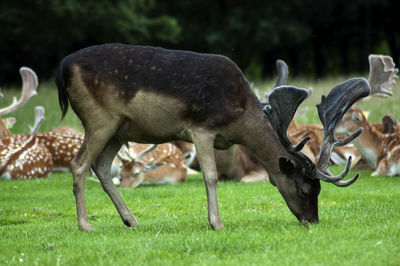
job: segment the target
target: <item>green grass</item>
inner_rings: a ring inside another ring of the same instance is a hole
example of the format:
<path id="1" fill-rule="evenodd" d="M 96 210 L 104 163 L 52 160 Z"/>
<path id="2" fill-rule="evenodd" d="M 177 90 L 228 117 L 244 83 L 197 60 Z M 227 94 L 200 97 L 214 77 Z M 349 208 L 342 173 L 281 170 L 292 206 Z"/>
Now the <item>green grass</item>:
<path id="1" fill-rule="evenodd" d="M 210 231 L 208 224 L 205 191 L 201 176 L 190 176 L 185 184 L 141 187 L 134 189 L 120 189 L 122 196 L 140 223 L 137 229 L 128 228 L 124 226 L 111 202 L 98 183 L 88 180 L 86 184 L 86 194 L 90 221 L 97 231 L 88 233 L 78 231 L 77 226 L 74 198 L 72 192 L 72 179 L 70 174 L 53 174 L 49 179 L 0 182 L 0 264 L 18 264 L 20 260 L 29 265 L 93 265 L 160 264 L 171 265 L 176 264 L 189 265 L 193 264 L 222 265 L 240 264 L 281 265 L 319 264 L 328 265 L 394 265 L 400 264 L 400 194 L 398 178 L 370 177 L 370 172 L 363 171 L 360 180 L 349 188 L 338 188 L 330 184 L 323 184 L 319 202 L 320 212 L 320 225 L 300 226 L 275 188 L 267 183 L 250 184 L 231 182 L 220 182 L 218 189 L 221 215 L 226 229 L 221 232 Z"/>
<path id="2" fill-rule="evenodd" d="M 80 232 L 77 227 L 75 203 L 72 191 L 72 174 L 53 173 L 51 178 L 21 181 L 0 181 L 0 265 L 14 264 L 39 265 L 193 265 L 392 265 L 400 265 L 400 179 L 396 177 L 370 177 L 371 171 L 361 171 L 361 177 L 355 184 L 347 188 L 339 188 L 331 184 L 323 183 L 319 201 L 319 211 L 320 221 L 318 225 L 301 226 L 290 212 L 276 188 L 267 183 L 255 183 L 219 182 L 218 189 L 220 212 L 226 230 L 218 232 L 211 231 L 208 226 L 205 188 L 200 175 L 190 175 L 186 183 L 177 185 L 144 186 L 133 189 L 120 189 L 121 194 L 140 224 L 136 230 L 124 226 L 115 208 L 99 184 L 90 180 L 86 181 L 86 198 L 90 220 L 96 231 L 88 233 Z M 46 119 L 40 131 L 51 129 L 58 125 L 60 114 L 56 92 L 52 83 L 45 83 L 40 86 L 38 93 L 26 106 L 10 115 L 18 118 L 13 133 L 28 133 L 28 125 L 33 123 L 33 109 L 35 105 L 43 105 L 46 109 Z M 299 87 L 314 87 L 313 93 L 303 106 L 310 106 L 306 116 L 300 119 L 308 123 L 318 123 L 315 107 L 322 92 L 326 93 L 331 88 L 345 79 L 337 79 L 314 81 L 293 80 L 288 82 Z M 389 112 L 399 117 L 399 96 L 396 92 L 391 99 L 373 101 L 361 105 L 371 112 L 371 119 L 379 121 L 381 116 Z M 68 125 L 81 129 L 80 123 L 71 110 L 61 125 Z M 7 105 L 13 95 L 19 95 L 19 91 L 3 88 L 5 97 L 1 102 L 2 106 Z M 258 88 L 271 87 L 274 81 L 268 81 Z M 343 167 L 333 167 L 333 171 L 340 171 Z"/>

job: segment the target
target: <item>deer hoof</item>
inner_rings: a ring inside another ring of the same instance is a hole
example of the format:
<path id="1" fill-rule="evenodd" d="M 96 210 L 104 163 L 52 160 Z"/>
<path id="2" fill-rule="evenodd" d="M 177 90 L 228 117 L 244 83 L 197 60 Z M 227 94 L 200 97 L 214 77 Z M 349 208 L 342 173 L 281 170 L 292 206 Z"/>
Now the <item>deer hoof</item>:
<path id="1" fill-rule="evenodd" d="M 131 217 L 124 219 L 123 218 L 123 222 L 126 226 L 131 227 L 138 227 L 139 225 L 135 218 L 132 215 Z"/>
<path id="2" fill-rule="evenodd" d="M 94 227 L 91 224 L 87 223 L 82 223 L 78 224 L 78 226 L 79 230 L 87 232 L 94 231 Z"/>
<path id="3" fill-rule="evenodd" d="M 224 226 L 221 221 L 220 223 L 212 224 L 211 225 L 212 230 L 221 231 L 219 230 L 224 230 Z"/>

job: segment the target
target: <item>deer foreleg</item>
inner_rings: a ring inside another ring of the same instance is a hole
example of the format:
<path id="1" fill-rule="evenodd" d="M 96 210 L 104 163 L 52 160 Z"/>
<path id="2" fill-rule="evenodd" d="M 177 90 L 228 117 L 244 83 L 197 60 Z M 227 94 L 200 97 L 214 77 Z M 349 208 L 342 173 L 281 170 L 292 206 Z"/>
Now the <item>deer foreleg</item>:
<path id="1" fill-rule="evenodd" d="M 205 183 L 207 196 L 208 210 L 208 217 L 211 228 L 215 230 L 220 230 L 224 228 L 223 224 L 221 220 L 218 207 L 217 192 L 217 187 L 218 175 L 215 161 L 214 148 L 215 135 L 205 131 L 201 130 L 197 130 L 192 132 L 192 138 L 196 148 L 197 154 Z"/>
<path id="2" fill-rule="evenodd" d="M 135 218 L 131 213 L 111 179 L 111 166 L 112 162 L 119 150 L 121 146 L 120 142 L 112 137 L 107 144 L 103 151 L 98 157 L 92 167 L 94 171 L 99 179 L 104 190 L 108 195 L 114 204 L 123 221 L 125 225 L 130 227 L 133 226 L 137 228 L 138 224 Z"/>

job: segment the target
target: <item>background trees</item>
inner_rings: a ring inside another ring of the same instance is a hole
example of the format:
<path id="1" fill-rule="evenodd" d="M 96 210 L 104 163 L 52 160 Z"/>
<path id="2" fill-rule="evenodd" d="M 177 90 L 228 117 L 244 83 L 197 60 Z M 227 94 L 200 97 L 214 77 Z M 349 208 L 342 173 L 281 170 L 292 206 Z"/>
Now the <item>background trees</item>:
<path id="1" fill-rule="evenodd" d="M 398 65 L 400 53 L 400 32 L 396 22 L 400 4 L 395 0 L 294 0 L 276 1 L 254 0 L 241 1 L 235 0 L 91 0 L 84 1 L 74 0 L 20 0 L 16 1 L 0 1 L 0 85 L 14 81 L 19 82 L 18 69 L 22 64 L 35 69 L 41 78 L 52 78 L 62 57 L 76 50 L 90 45 L 111 42 L 162 46 L 167 48 L 186 49 L 201 52 L 219 53 L 230 57 L 243 69 L 250 78 L 264 78 L 273 74 L 274 62 L 278 57 L 287 61 L 295 75 L 308 75 L 318 77 L 330 74 L 342 74 L 367 71 L 367 57 L 369 53 L 384 53 L 392 55 Z"/>

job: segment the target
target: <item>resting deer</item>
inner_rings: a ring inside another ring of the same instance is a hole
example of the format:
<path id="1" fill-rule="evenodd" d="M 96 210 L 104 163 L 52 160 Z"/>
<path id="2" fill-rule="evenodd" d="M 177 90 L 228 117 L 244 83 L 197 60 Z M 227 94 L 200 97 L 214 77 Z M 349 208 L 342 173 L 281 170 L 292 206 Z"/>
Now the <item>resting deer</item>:
<path id="1" fill-rule="evenodd" d="M 286 130 L 298 106 L 308 95 L 306 90 L 290 86 L 279 86 L 269 97 L 270 105 L 264 109 L 240 70 L 233 62 L 224 56 L 158 48 L 117 44 L 106 44 L 86 48 L 63 58 L 56 79 L 63 119 L 70 104 L 85 128 L 85 140 L 78 154 L 72 162 L 73 190 L 75 196 L 79 230 L 92 230 L 88 217 L 84 193 L 84 182 L 87 171 L 92 168 L 127 226 L 138 226 L 137 222 L 122 199 L 110 177 L 110 170 L 113 159 L 124 143 L 133 140 L 140 143 L 162 143 L 173 140 L 182 140 L 194 143 L 206 186 L 209 221 L 212 229 L 223 229 L 219 213 L 216 187 L 218 175 L 214 158 L 214 147 L 225 150 L 234 144 L 241 144 L 259 159 L 270 175 L 270 182 L 277 187 L 292 212 L 300 222 L 318 222 L 318 198 L 321 180 L 340 186 L 347 186 L 355 182 L 358 176 L 346 181 L 341 180 L 349 173 L 350 157 L 345 171 L 334 177 L 328 170 L 332 146 L 346 144 L 358 135 L 360 131 L 341 142 L 336 141 L 333 131 L 345 112 L 356 100 L 369 94 L 370 90 L 367 80 L 361 78 L 351 79 L 335 87 L 318 107 L 320 117 L 323 123 L 325 134 L 318 163 L 314 164 L 300 151 L 307 139 L 295 146 L 287 139 Z"/>
<path id="2" fill-rule="evenodd" d="M 376 171 L 372 173 L 373 176 L 382 175 L 387 175 L 391 176 L 400 174 L 400 151 L 399 147 L 400 143 L 400 131 L 389 134 L 385 134 L 380 131 L 380 128 L 373 125 L 374 124 L 369 123 L 363 112 L 359 108 L 353 107 L 346 113 L 337 129 L 338 133 L 346 133 L 348 134 L 352 132 L 358 127 L 362 127 L 364 130 L 360 137 L 354 140 L 353 142 L 364 158 Z"/>
<path id="3" fill-rule="evenodd" d="M 36 133 L 44 119 L 44 108 L 39 106 L 35 108 L 35 124 L 30 129 L 30 134 L 19 134 L 13 135 L 8 129 L 7 124 L 15 122 L 15 119 L 0 119 L 0 152 L 1 156 L 0 173 L 3 179 L 27 179 L 41 177 L 46 177 L 53 171 L 69 169 L 71 161 L 78 151 L 83 140 L 83 134 L 71 128 L 63 127 L 41 133 Z M 0 110 L 0 115 L 6 114 L 23 106 L 32 96 L 36 94 L 38 83 L 36 74 L 30 68 L 21 68 L 20 72 L 23 82 L 22 95 L 18 101 L 14 99 L 11 105 Z"/>
<path id="4" fill-rule="evenodd" d="M 187 170 L 188 169 L 185 158 L 179 148 L 170 143 L 166 143 L 157 145 L 141 144 L 130 142 L 129 145 L 129 149 L 124 145 L 116 156 L 123 163 L 120 171 L 121 181 L 121 187 L 136 187 L 142 184 L 159 184 L 166 183 L 173 184 L 181 182 L 185 182 Z"/>
<path id="5" fill-rule="evenodd" d="M 12 135 L 7 126 L 10 121 L 15 123 L 15 119 L 9 118 L 7 119 L 2 119 L 0 123 L 0 179 L 25 179 L 48 176 L 52 169 L 53 165 L 52 157 L 46 147 L 38 141 L 39 140 L 32 135 Z M 5 115 L 23 106 L 32 96 L 36 95 L 36 90 L 38 86 L 38 80 L 34 71 L 26 67 L 21 67 L 20 72 L 23 83 L 21 96 L 18 101 L 15 97 L 12 104 L 4 108 L 0 109 L 0 115 Z"/>

